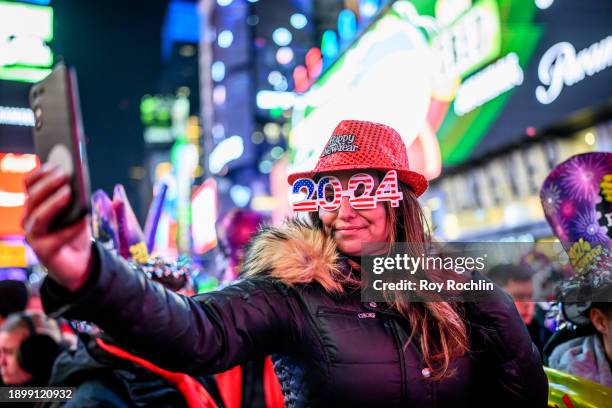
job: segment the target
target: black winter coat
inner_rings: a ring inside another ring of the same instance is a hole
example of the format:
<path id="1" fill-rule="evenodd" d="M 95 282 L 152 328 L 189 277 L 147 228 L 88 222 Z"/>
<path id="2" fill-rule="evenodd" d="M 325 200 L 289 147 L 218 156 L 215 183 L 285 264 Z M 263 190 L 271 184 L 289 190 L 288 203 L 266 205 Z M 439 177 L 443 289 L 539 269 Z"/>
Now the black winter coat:
<path id="1" fill-rule="evenodd" d="M 457 375 L 442 381 L 429 382 L 419 347 L 413 343 L 406 345 L 411 330 L 406 320 L 382 304 L 361 302 L 359 291 L 336 296 L 323 289 L 321 276 L 338 261 L 334 246 L 320 232 L 296 223 L 284 230 L 268 230 L 258 237 L 249 253 L 245 268 L 257 269 L 258 274 L 219 291 L 198 295 L 192 298 L 176 295 L 129 268 L 123 261 L 94 244 L 94 267 L 86 283 L 77 293 L 71 294 L 50 280 L 46 280 L 41 290 L 46 311 L 72 319 L 90 320 L 101 328 L 117 342 L 164 368 L 194 375 L 216 373 L 265 354 L 273 354 L 287 406 L 420 407 L 545 407 L 547 403 L 547 382 L 539 356 L 511 299 L 503 294 L 498 301 L 465 304 L 471 351 L 451 364 Z"/>

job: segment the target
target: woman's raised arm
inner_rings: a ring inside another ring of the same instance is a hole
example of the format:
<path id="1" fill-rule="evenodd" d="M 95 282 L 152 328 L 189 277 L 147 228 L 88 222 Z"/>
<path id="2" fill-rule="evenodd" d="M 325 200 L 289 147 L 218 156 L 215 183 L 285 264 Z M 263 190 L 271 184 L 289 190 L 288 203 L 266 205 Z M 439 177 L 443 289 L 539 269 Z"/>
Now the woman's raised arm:
<path id="1" fill-rule="evenodd" d="M 86 320 L 96 324 L 121 345 L 165 368 L 185 372 L 210 373 L 222 371 L 251 358 L 273 352 L 291 355 L 295 339 L 299 338 L 305 324 L 295 296 L 291 296 L 292 289 L 267 277 L 248 279 L 218 291 L 200 295 L 193 298 L 175 294 L 158 283 L 148 280 L 145 275 L 133 269 L 122 259 L 110 253 L 97 244 L 92 245 L 92 267 L 87 280 L 74 294 L 47 277 L 40 291 L 45 311 L 53 316 L 61 315 L 69 319 Z"/>

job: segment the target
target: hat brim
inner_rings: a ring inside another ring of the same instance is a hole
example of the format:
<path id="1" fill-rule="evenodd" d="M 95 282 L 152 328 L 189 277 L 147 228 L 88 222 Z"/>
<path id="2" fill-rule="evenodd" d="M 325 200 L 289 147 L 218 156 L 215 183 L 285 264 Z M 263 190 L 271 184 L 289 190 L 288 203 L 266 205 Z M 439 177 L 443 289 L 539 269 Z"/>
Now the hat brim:
<path id="1" fill-rule="evenodd" d="M 383 171 L 396 170 L 399 180 L 410 187 L 414 192 L 417 197 L 421 196 L 426 190 L 428 186 L 428 182 L 426 178 L 419 173 L 408 170 L 400 170 L 393 168 L 377 167 L 373 167 L 370 165 L 351 165 L 349 166 L 341 166 L 326 168 L 324 172 L 327 173 L 346 170 L 379 170 Z M 308 171 L 304 172 L 299 172 L 288 175 L 288 182 L 291 186 L 297 180 L 301 178 L 308 178 L 312 179 L 317 174 L 322 172 L 319 171 Z"/>

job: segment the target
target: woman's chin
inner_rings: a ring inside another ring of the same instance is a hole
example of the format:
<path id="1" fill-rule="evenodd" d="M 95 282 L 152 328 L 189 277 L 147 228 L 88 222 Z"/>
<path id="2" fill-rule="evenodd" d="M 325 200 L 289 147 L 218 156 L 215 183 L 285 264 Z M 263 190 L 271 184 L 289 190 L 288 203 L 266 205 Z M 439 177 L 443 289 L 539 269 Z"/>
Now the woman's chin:
<path id="1" fill-rule="evenodd" d="M 338 244 L 338 248 L 343 254 L 351 256 L 360 256 L 361 254 L 361 242 L 349 242 L 351 243 Z"/>

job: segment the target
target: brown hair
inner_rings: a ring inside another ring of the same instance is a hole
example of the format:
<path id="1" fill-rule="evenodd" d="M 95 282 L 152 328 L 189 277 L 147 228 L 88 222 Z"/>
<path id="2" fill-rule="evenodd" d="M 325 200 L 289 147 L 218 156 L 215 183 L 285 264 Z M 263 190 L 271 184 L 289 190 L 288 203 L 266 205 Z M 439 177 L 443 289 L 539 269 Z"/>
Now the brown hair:
<path id="1" fill-rule="evenodd" d="M 449 369 L 451 361 L 465 354 L 468 349 L 467 330 L 458 305 L 442 301 L 412 302 L 400 296 L 393 298 L 388 298 L 388 303 L 410 322 L 411 329 L 410 337 L 405 347 L 414 339 L 417 339 L 426 365 L 430 374 L 428 380 L 439 380 L 454 375 L 454 371 Z M 391 227 L 389 242 L 421 243 L 426 246 L 431 240 L 429 227 L 421 207 L 414 192 L 407 186 L 400 182 L 399 186 L 403 196 L 399 207 L 393 208 L 387 202 L 387 221 Z M 310 217 L 317 228 L 323 229 L 322 221 L 318 218 L 318 213 L 314 212 Z M 349 279 L 346 283 L 354 283 Z M 384 176 L 380 175 L 379 180 Z"/>

